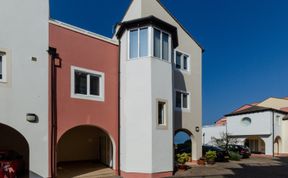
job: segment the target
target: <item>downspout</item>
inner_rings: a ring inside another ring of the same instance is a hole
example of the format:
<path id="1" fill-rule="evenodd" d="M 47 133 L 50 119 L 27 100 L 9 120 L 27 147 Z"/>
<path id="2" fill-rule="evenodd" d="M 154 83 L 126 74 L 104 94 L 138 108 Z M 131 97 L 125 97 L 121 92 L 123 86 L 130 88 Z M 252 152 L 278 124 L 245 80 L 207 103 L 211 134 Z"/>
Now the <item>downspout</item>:
<path id="1" fill-rule="evenodd" d="M 121 126 L 121 118 L 120 114 L 121 114 L 120 108 L 121 98 L 121 89 L 120 91 L 121 84 L 120 86 L 121 82 L 121 77 L 121 73 L 120 69 L 121 69 L 120 63 L 121 57 L 120 58 L 121 50 L 121 41 L 122 40 L 118 39 L 119 44 L 118 49 L 118 175 L 121 176 L 120 163 L 121 165 L 120 160 L 120 153 L 121 155 L 120 149 L 121 145 L 120 144 L 120 138 L 121 140 L 120 136 L 121 132 L 120 128 L 121 130 L 120 124 Z"/>
<path id="2" fill-rule="evenodd" d="M 51 69 L 50 74 L 50 80 L 51 86 L 50 91 L 51 103 L 50 108 L 51 106 L 51 154 L 50 152 L 51 160 L 51 177 L 54 178 L 56 177 L 56 154 L 56 139 L 57 135 L 56 131 L 57 127 L 57 115 L 56 90 L 56 78 L 57 78 L 56 74 L 56 70 L 55 59 L 57 59 L 58 56 L 56 48 L 49 47 L 48 53 L 50 56 L 50 65 Z"/>

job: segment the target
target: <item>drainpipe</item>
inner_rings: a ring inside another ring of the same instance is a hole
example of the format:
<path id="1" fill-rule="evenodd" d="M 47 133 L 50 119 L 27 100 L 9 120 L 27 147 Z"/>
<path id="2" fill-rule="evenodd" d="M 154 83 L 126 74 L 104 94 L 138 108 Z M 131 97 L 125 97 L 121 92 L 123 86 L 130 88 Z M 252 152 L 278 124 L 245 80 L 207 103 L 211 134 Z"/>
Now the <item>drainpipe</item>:
<path id="1" fill-rule="evenodd" d="M 120 136 L 121 132 L 120 129 L 121 129 L 120 125 L 121 119 L 120 113 L 121 114 L 120 108 L 121 98 L 120 93 L 121 95 L 120 91 L 121 92 L 120 88 L 121 80 L 120 82 L 121 76 L 120 77 L 121 72 L 120 70 L 121 70 L 120 62 L 121 58 L 120 59 L 121 49 L 121 41 L 122 40 L 118 39 L 119 44 L 117 45 L 119 45 L 118 54 L 118 173 L 119 177 L 121 175 L 120 164 L 121 164 L 120 161 L 120 138 L 121 140 Z"/>
<path id="2" fill-rule="evenodd" d="M 56 134 L 57 128 L 57 115 L 56 90 L 56 77 L 57 79 L 56 70 L 55 59 L 59 58 L 58 57 L 57 51 L 56 48 L 49 47 L 49 50 L 47 51 L 50 56 L 50 80 L 51 85 L 50 92 L 51 106 L 50 104 L 51 110 L 51 154 L 50 152 L 51 158 L 51 177 L 54 178 L 56 177 L 56 150 L 56 146 L 57 132 Z"/>
<path id="3" fill-rule="evenodd" d="M 275 151 L 274 148 L 274 133 L 275 135 L 274 131 L 275 133 L 274 122 L 274 112 L 272 109 L 272 157 L 274 157 L 275 156 L 274 151 Z"/>

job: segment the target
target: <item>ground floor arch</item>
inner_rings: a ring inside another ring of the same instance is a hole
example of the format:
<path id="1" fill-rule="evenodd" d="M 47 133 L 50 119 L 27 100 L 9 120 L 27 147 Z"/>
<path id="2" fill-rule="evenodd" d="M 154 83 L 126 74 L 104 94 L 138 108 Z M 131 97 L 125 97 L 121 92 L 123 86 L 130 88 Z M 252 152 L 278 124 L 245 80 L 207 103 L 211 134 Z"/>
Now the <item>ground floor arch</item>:
<path id="1" fill-rule="evenodd" d="M 282 140 L 280 136 L 277 136 L 274 140 L 274 153 L 278 155 L 281 153 L 282 153 Z"/>
<path id="2" fill-rule="evenodd" d="M 261 137 L 257 136 L 250 136 L 246 138 L 244 142 L 244 145 L 250 148 L 251 152 L 251 153 L 260 154 L 265 154 L 266 152 L 265 143 L 263 139 Z"/>
<path id="3" fill-rule="evenodd" d="M 65 132 L 60 138 L 57 145 L 57 177 L 71 177 L 92 176 L 96 174 L 103 177 L 107 176 L 111 176 L 111 174 L 114 174 L 113 168 L 115 168 L 115 145 L 114 140 L 110 137 L 108 133 L 102 129 L 98 127 L 89 125 L 75 127 Z"/>
<path id="4" fill-rule="evenodd" d="M 5 154 L 10 151 L 9 156 L 11 159 L 16 160 L 20 164 L 19 169 L 17 174 L 21 175 L 19 177 L 24 175 L 28 176 L 29 172 L 29 163 L 30 165 L 29 158 L 29 145 L 27 141 L 23 135 L 15 129 L 7 125 L 0 123 L 0 153 Z"/>
<path id="5" fill-rule="evenodd" d="M 174 149 L 175 157 L 176 159 L 176 154 L 185 152 L 191 154 L 191 160 L 197 160 L 197 147 L 196 143 L 193 138 L 194 138 L 192 133 L 188 130 L 186 129 L 179 129 L 175 131 L 174 138 Z"/>

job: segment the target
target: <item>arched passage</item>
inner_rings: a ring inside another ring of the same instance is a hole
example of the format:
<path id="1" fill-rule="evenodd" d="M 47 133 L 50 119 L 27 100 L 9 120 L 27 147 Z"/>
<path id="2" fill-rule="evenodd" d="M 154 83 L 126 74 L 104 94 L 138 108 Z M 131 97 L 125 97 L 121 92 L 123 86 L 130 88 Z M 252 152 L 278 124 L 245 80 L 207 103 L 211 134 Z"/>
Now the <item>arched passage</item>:
<path id="1" fill-rule="evenodd" d="M 188 130 L 184 129 L 180 129 L 176 131 L 174 137 L 174 150 L 175 156 L 176 158 L 176 154 L 181 153 L 186 153 L 191 154 L 191 158 L 193 159 L 193 144 L 192 133 Z"/>
<path id="2" fill-rule="evenodd" d="M 274 141 L 274 153 L 280 155 L 278 154 L 282 153 L 282 140 L 280 136 L 277 136 Z"/>
<path id="3" fill-rule="evenodd" d="M 13 128 L 9 126 L 2 124 L 0 124 L 0 160 L 5 159 L 4 156 L 7 159 L 10 159 L 19 164 L 17 172 L 18 177 L 22 176 L 23 175 L 28 175 L 29 171 L 29 145 L 27 141 L 23 135 Z M 7 157 L 8 154 L 8 158 Z"/>
<path id="4" fill-rule="evenodd" d="M 62 177 L 89 176 L 102 176 L 100 177 L 110 176 L 114 174 L 112 170 L 115 163 L 115 149 L 114 142 L 110 136 L 103 130 L 95 126 L 79 126 L 69 130 L 65 133 L 62 136 L 58 142 L 57 147 L 57 177 Z"/>
<path id="5" fill-rule="evenodd" d="M 246 146 L 250 148 L 251 152 L 252 153 L 261 154 L 265 154 L 265 143 L 263 139 L 261 137 L 257 136 L 251 136 L 246 138 L 244 143 L 245 145 Z"/>

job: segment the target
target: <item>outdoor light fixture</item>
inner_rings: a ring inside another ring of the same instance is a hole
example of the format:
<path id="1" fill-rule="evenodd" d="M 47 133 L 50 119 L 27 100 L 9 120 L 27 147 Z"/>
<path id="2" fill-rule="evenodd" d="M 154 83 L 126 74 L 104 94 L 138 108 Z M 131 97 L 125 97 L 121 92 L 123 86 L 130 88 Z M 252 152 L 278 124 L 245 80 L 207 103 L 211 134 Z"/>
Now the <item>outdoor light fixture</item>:
<path id="1" fill-rule="evenodd" d="M 27 113 L 26 116 L 26 120 L 29 122 L 33 123 L 37 123 L 38 121 L 38 116 L 36 114 L 32 113 Z"/>
<path id="2" fill-rule="evenodd" d="M 196 132 L 199 132 L 200 130 L 199 126 L 196 126 L 195 128 Z"/>

